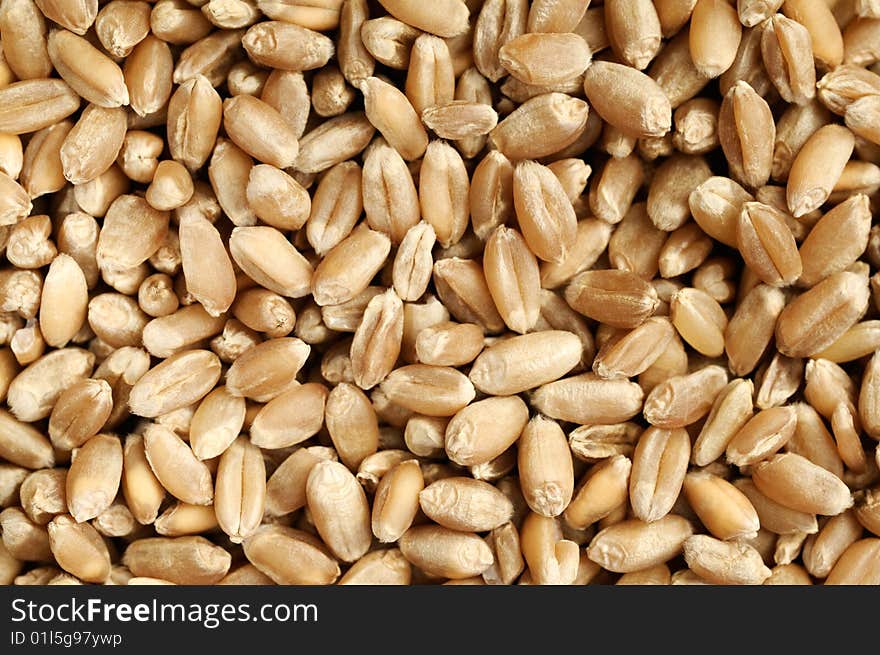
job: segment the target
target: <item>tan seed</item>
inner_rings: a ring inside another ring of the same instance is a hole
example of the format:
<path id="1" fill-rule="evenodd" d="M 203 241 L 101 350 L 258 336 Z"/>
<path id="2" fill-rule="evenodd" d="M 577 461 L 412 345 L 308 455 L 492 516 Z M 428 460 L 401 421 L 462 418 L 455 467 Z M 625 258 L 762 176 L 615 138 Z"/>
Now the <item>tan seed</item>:
<path id="1" fill-rule="evenodd" d="M 391 372 L 399 356 L 403 330 L 403 304 L 394 291 L 390 290 L 373 298 L 366 307 L 362 320 L 355 333 L 350 352 L 354 379 L 361 388 L 368 389 L 377 385 Z"/>
<path id="2" fill-rule="evenodd" d="M 468 11 L 465 3 L 460 0 L 443 0 L 434 7 L 430 8 L 414 5 L 404 0 L 381 0 L 381 4 L 391 15 L 400 20 L 419 29 L 444 37 L 454 37 L 467 29 L 468 21 Z"/>
<path id="3" fill-rule="evenodd" d="M 528 3 L 523 0 L 488 0 L 481 9 L 475 25 L 474 38 L 474 60 L 479 71 L 492 82 L 496 82 L 506 74 L 506 70 L 499 60 L 499 51 L 507 43 L 526 32 L 528 12 Z"/>
<path id="4" fill-rule="evenodd" d="M 717 584 L 762 584 L 772 573 L 764 564 L 757 550 L 743 542 L 724 542 L 705 535 L 696 535 L 685 540 L 683 548 L 685 558 L 691 570 L 710 583 Z"/>
<path id="5" fill-rule="evenodd" d="M 365 458 L 359 467 L 356 475 L 357 479 L 368 493 L 375 493 L 379 483 L 384 476 L 402 462 L 414 459 L 411 453 L 404 450 L 391 449 L 376 452 Z M 447 477 L 453 473 L 446 467 L 445 473 L 441 473 L 439 477 Z M 428 469 L 428 478 L 429 482 L 439 478 L 432 477 Z"/>
<path id="6" fill-rule="evenodd" d="M 228 310 L 234 300 L 237 287 L 232 264 L 224 246 L 220 233 L 205 217 L 194 215 L 181 220 L 178 229 L 182 264 L 188 292 L 194 296 L 211 316 L 218 316 Z"/>
<path id="7" fill-rule="evenodd" d="M 4 482 L 3 487 L 5 493 L 10 482 L 14 481 L 13 493 L 19 496 L 21 508 L 31 521 L 39 525 L 45 525 L 56 516 L 67 512 L 66 491 L 66 481 L 67 469 L 58 468 L 41 470 L 30 473 L 25 469 L 7 465 L 4 469 Z"/>
<path id="8" fill-rule="evenodd" d="M 613 0 L 605 6 L 605 16 L 606 28 L 612 49 L 627 64 L 639 70 L 645 69 L 661 48 L 661 24 L 653 3 L 641 0 L 637 2 L 627 2 L 619 0 Z"/>
<path id="9" fill-rule="evenodd" d="M 490 566 L 494 560 L 491 550 L 481 538 L 473 534 L 458 532 L 434 525 L 426 525 L 411 528 L 399 539 L 399 546 L 404 556 L 414 565 L 428 574 L 453 579 L 461 579 L 480 574 Z"/>
<path id="10" fill-rule="evenodd" d="M 428 137 L 416 111 L 407 96 L 394 86 L 376 77 L 369 77 L 361 82 L 360 89 L 364 95 L 365 109 L 368 119 L 383 135 L 390 146 L 395 148 L 405 160 L 417 159 L 423 155 L 428 144 Z"/>
<path id="11" fill-rule="evenodd" d="M 803 554 L 804 565 L 812 575 L 821 578 L 827 577 L 837 562 L 847 549 L 862 536 L 862 527 L 858 522 L 853 511 L 849 510 L 829 519 L 819 531 L 808 538 L 804 545 Z"/>
<path id="12" fill-rule="evenodd" d="M 317 187 L 311 200 L 311 210 L 306 223 L 306 228 L 308 241 L 319 255 L 324 255 L 350 233 L 363 209 L 361 189 L 361 168 L 354 162 L 344 162 L 335 166 L 325 173 Z"/>
<path id="13" fill-rule="evenodd" d="M 316 268 L 312 280 L 312 292 L 316 303 L 322 306 L 339 304 L 350 300 L 366 289 L 373 277 L 383 265 L 390 251 L 391 245 L 390 239 L 383 233 L 369 229 L 365 224 L 362 224 L 331 250 Z"/>
<path id="14" fill-rule="evenodd" d="M 688 197 L 694 189 L 711 177 L 711 171 L 703 158 L 690 156 L 673 155 L 657 168 L 649 186 L 646 209 L 654 225 L 663 231 L 671 231 L 682 227 L 690 217 L 691 211 L 688 205 Z"/>
<path id="15" fill-rule="evenodd" d="M 198 505 L 211 505 L 213 498 L 213 487 L 211 473 L 207 466 L 198 459 L 187 444 L 171 430 L 158 424 L 149 425 L 143 436 L 146 457 L 156 478 L 169 493 L 183 502 Z"/>
<path id="16" fill-rule="evenodd" d="M 668 319 L 656 317 L 648 319 L 641 325 L 615 341 L 606 343 L 600 350 L 593 364 L 593 371 L 602 378 L 633 377 L 647 370 L 660 356 L 674 335 L 674 330 Z"/>
<path id="17" fill-rule="evenodd" d="M 239 227 L 234 229 L 230 238 L 230 253 L 237 264 L 253 279 L 266 288 L 285 296 L 297 298 L 307 294 L 311 289 L 313 268 L 309 263 L 284 236 L 278 229 L 263 226 Z"/>
<path id="18" fill-rule="evenodd" d="M 787 446 L 788 451 L 801 455 L 816 464 L 839 477 L 843 477 L 843 464 L 839 456 L 835 442 L 818 412 L 810 405 L 806 403 L 797 403 L 795 407 L 798 415 L 798 421 L 795 432 Z"/>
<path id="19" fill-rule="evenodd" d="M 629 420 L 642 410 L 643 392 L 637 384 L 624 379 L 604 380 L 593 374 L 589 373 L 559 380 L 542 386 L 532 393 L 532 403 L 537 409 L 550 417 L 583 425 L 600 424 L 614 424 Z"/>
<path id="20" fill-rule="evenodd" d="M 474 324 L 460 324 L 448 322 L 425 328 L 418 333 L 415 346 L 418 359 L 421 363 L 440 366 L 459 366 L 472 362 L 483 349 L 484 335 L 482 329 Z"/>
<path id="21" fill-rule="evenodd" d="M 872 354 L 879 347 L 877 329 L 880 325 L 872 321 L 861 321 L 848 330 L 830 346 L 816 356 L 836 363 L 843 363 L 856 360 Z"/>
<path id="22" fill-rule="evenodd" d="M 645 431 L 639 439 L 633 456 L 629 490 L 630 501 L 633 512 L 637 517 L 647 522 L 653 522 L 668 514 L 680 493 L 690 457 L 690 442 L 686 431 L 679 428 L 670 430 L 660 429 L 653 426 Z"/>
<path id="23" fill-rule="evenodd" d="M 595 462 L 612 457 L 618 454 L 628 456 L 632 455 L 633 445 L 638 438 L 642 431 L 641 427 L 631 421 L 617 424 L 580 426 L 570 433 L 569 441 L 572 451 L 579 459 L 589 462 Z"/>
<path id="24" fill-rule="evenodd" d="M 81 348 L 67 347 L 51 351 L 41 357 L 21 371 L 11 382 L 8 387 L 6 403 L 14 416 L 21 421 L 35 421 L 48 417 L 61 394 L 76 382 L 89 376 L 92 370 L 95 360 L 94 354 Z M 28 449 L 36 445 L 27 438 L 22 438 Z M 12 427 L 13 433 L 18 430 Z M 10 458 L 13 462 L 17 458 Z"/>
<path id="25" fill-rule="evenodd" d="M 223 111 L 221 99 L 208 80 L 203 76 L 199 75 L 183 82 L 174 93 L 169 101 L 167 115 L 167 139 L 170 153 L 174 159 L 181 162 L 191 171 L 199 168 L 206 162 L 211 152 L 221 123 Z"/>
<path id="26" fill-rule="evenodd" d="M 107 546 L 99 533 L 89 523 L 81 523 L 66 514 L 55 518 L 48 527 L 50 545 L 55 559 L 64 570 L 86 582 L 103 583 L 110 574 L 111 561 Z"/>
<path id="27" fill-rule="evenodd" d="M 727 92 L 721 106 L 718 118 L 718 134 L 721 145 L 734 177 L 749 187 L 758 187 L 766 183 L 770 176 L 773 157 L 773 146 L 775 138 L 775 127 L 769 105 L 755 91 L 748 83 L 740 81 Z"/>
<path id="28" fill-rule="evenodd" d="M 275 398 L 262 407 L 252 421 L 249 431 L 252 443 L 262 448 L 284 448 L 302 442 L 317 433 L 323 424 L 327 390 L 322 384 L 308 383 L 297 386 Z"/>
<path id="29" fill-rule="evenodd" d="M 49 345 L 63 347 L 73 338 L 85 321 L 88 293 L 85 277 L 77 262 L 71 257 L 65 254 L 59 254 L 52 262 L 43 284 L 40 308 L 40 328 L 44 338 Z"/>
<path id="30" fill-rule="evenodd" d="M 833 433 L 841 459 L 849 469 L 857 473 L 862 473 L 866 471 L 867 463 L 865 453 L 861 443 L 860 427 L 855 409 L 848 403 L 839 403 L 832 412 L 831 423 Z"/>
<path id="31" fill-rule="evenodd" d="M 452 461 L 464 466 L 473 466 L 483 464 L 499 456 L 519 438 L 528 420 L 528 409 L 523 401 L 518 396 L 492 397 L 471 404 L 457 412 L 446 427 L 445 449 L 447 454 Z"/>
<path id="32" fill-rule="evenodd" d="M 490 105 L 465 99 L 456 99 L 449 103 L 431 106 L 422 111 L 421 119 L 424 124 L 441 138 L 459 141 L 461 147 L 463 140 L 472 140 L 476 143 L 481 143 L 485 141 L 483 137 L 494 129 L 498 121 L 498 114 Z"/>
<path id="33" fill-rule="evenodd" d="M 272 525 L 264 525 L 259 528 L 255 534 L 244 542 L 245 555 L 258 569 L 278 584 L 332 584 L 340 574 L 338 563 L 329 554 L 321 541 L 308 533 L 282 526 Z"/>
<path id="34" fill-rule="evenodd" d="M 737 433 L 729 443 L 727 449 L 727 455 L 728 461 L 737 466 L 745 466 L 755 464 L 778 451 L 793 435 L 796 423 L 796 412 L 791 406 L 767 409 L 760 412 L 748 421 Z"/>
<path id="35" fill-rule="evenodd" d="M 584 79 L 584 90 L 591 104 L 604 120 L 624 132 L 639 137 L 662 136 L 670 130 L 672 121 L 672 110 L 667 96 L 655 81 L 633 68 L 609 62 L 596 61 L 587 69 Z"/>
<path id="36" fill-rule="evenodd" d="M 540 158 L 560 151 L 577 140 L 586 126 L 589 108 L 586 102 L 558 92 L 550 92 L 531 98 L 518 107 L 496 126 L 489 134 L 489 141 L 507 157 L 513 160 Z"/>
<path id="37" fill-rule="evenodd" d="M 360 33 L 363 47 L 379 62 L 393 69 L 404 70 L 408 67 L 411 49 L 416 38 L 420 35 L 421 31 L 408 24 L 389 16 L 383 16 L 378 18 L 364 21 L 361 26 Z"/>
<path id="38" fill-rule="evenodd" d="M 343 585 L 405 585 L 411 582 L 411 567 L 409 563 L 403 556 L 399 549 L 394 548 L 372 551 L 367 554 L 351 566 L 347 572 L 341 577 L 338 584 Z"/>
<path id="39" fill-rule="evenodd" d="M 378 485 L 373 501 L 371 525 L 373 534 L 383 543 L 395 542 L 410 528 L 419 508 L 420 493 L 425 486 L 420 466 L 416 460 L 405 460 L 384 475 Z"/>
<path id="40" fill-rule="evenodd" d="M 832 274 L 843 270 L 853 263 L 864 250 L 868 242 L 870 226 L 870 212 L 866 196 L 859 194 L 850 197 L 827 213 L 818 221 L 802 244 L 800 250 L 801 258 L 804 264 L 804 270 L 798 282 L 806 286 L 811 286 Z"/>
<path id="41" fill-rule="evenodd" d="M 673 117 L 674 127 L 673 142 L 676 148 L 686 154 L 703 154 L 709 152 L 719 145 L 718 128 L 718 114 L 720 106 L 715 100 L 703 98 L 695 98 L 681 104 L 674 112 Z"/>
<path id="42" fill-rule="evenodd" d="M 266 492 L 266 472 L 262 454 L 259 448 L 243 437 L 238 437 L 222 455 L 218 466 L 215 486 L 214 505 L 217 522 L 233 543 L 239 543 L 254 533 L 259 526 L 263 516 Z"/>
<path id="43" fill-rule="evenodd" d="M 587 551 L 589 558 L 608 570 L 623 573 L 641 570 L 668 561 L 681 552 L 683 544 L 693 533 L 693 528 L 687 520 L 677 515 L 669 515 L 651 524 L 636 520 L 626 520 L 604 529 L 593 538 Z"/>
<path id="44" fill-rule="evenodd" d="M 365 0 L 353 0 L 349 2 L 342 2 L 338 12 L 339 30 L 337 45 L 337 57 L 341 71 L 348 82 L 354 84 L 373 74 L 375 63 L 361 36 L 362 28 L 369 17 L 369 8 Z M 341 3 L 336 0 L 331 0 L 331 9 L 335 10 Z M 321 26 L 304 24 L 312 29 L 320 30 Z"/>
<path id="45" fill-rule="evenodd" d="M 43 13 L 35 2 L 27 0 L 14 0 L 5 3 L 0 15 L 0 21 L 4 34 L 4 56 L 6 67 L 13 78 L 26 79 L 48 77 L 52 70 L 52 64 L 47 52 L 47 27 Z"/>
<path id="46" fill-rule="evenodd" d="M 189 439 L 192 450 L 198 459 L 205 460 L 221 455 L 238 436 L 244 421 L 246 408 L 244 399 L 231 395 L 224 385 L 210 392 L 199 404 L 193 415 L 190 425 Z"/>
<path id="47" fill-rule="evenodd" d="M 533 511 L 544 516 L 552 517 L 560 515 L 569 504 L 573 495 L 574 475 L 571 453 L 564 434 L 557 423 L 541 417 L 536 417 L 527 424 L 518 442 L 518 467 L 520 483 L 526 502 Z"/>
<path id="48" fill-rule="evenodd" d="M 606 221 L 590 218 L 578 221 L 574 240 L 564 257 L 559 263 L 549 262 L 542 262 L 540 266 L 542 288 L 548 289 L 556 288 L 568 282 L 576 275 L 592 267 L 598 260 L 609 243 L 612 233 L 612 228 Z"/>
<path id="49" fill-rule="evenodd" d="M 291 337 L 267 340 L 248 350 L 233 363 L 226 375 L 227 388 L 232 395 L 251 398 L 260 402 L 266 402 L 289 390 L 297 384 L 295 376 L 308 357 L 311 348 L 299 339 Z"/>
<path id="50" fill-rule="evenodd" d="M 212 25 L 204 15 L 196 7 L 192 7 L 176 2 L 157 2 L 157 6 L 153 8 L 150 18 L 151 29 L 156 35 L 170 43 L 189 44 L 199 40 L 211 31 Z"/>
<path id="51" fill-rule="evenodd" d="M 156 357 L 168 357 L 176 353 L 182 352 L 217 334 L 222 328 L 225 321 L 224 317 L 212 317 L 198 304 L 183 307 L 168 315 L 154 319 L 139 329 L 138 336 L 142 335 L 144 347 Z M 111 343 L 120 338 L 107 329 L 102 330 L 98 323 L 105 311 L 109 316 L 105 320 L 110 328 L 116 327 L 113 323 L 112 306 L 108 308 L 96 307 L 96 300 L 106 296 L 102 295 L 93 300 L 90 307 L 90 322 L 97 333 L 102 335 L 105 340 Z M 123 299 L 128 297 L 119 295 L 109 297 Z M 135 320 L 129 319 L 131 324 L 137 324 Z"/>
<path id="52" fill-rule="evenodd" d="M 789 303 L 779 316 L 776 328 L 776 340 L 779 351 L 791 357 L 797 357 L 814 355 L 832 344 L 861 317 L 867 307 L 868 291 L 863 278 L 856 273 L 840 272 L 830 276 Z"/>
<path id="53" fill-rule="evenodd" d="M 674 109 L 693 98 L 706 86 L 710 77 L 697 66 L 696 61 L 691 52 L 690 38 L 691 30 L 683 29 L 676 34 L 660 52 L 649 68 L 648 73 L 649 77 L 655 81 L 669 98 L 670 105 Z M 729 38 L 733 32 L 727 31 L 724 47 L 726 51 L 731 45 Z M 730 56 L 729 51 L 723 57 Z"/>
<path id="54" fill-rule="evenodd" d="M 553 34 L 547 33 L 520 35 L 506 42 L 498 51 L 498 62 L 517 79 L 527 84 L 542 86 L 549 86 L 580 76 L 590 63 L 591 52 L 585 41 L 578 34 L 568 33 Z"/>
<path id="55" fill-rule="evenodd" d="M 731 370 L 738 375 L 746 375 L 754 369 L 772 339 L 777 319 L 785 306 L 785 296 L 779 289 L 761 283 L 750 291 L 740 303 L 730 320 L 724 334 L 725 348 Z"/>
<path id="56" fill-rule="evenodd" d="M 454 97 L 455 74 L 450 49 L 446 41 L 430 34 L 422 34 L 413 42 L 405 84 L 406 95 L 419 115 L 429 107 L 450 102 Z"/>
<path id="57" fill-rule="evenodd" d="M 580 554 L 577 544 L 564 538 L 559 520 L 539 515 L 533 512 L 528 514 L 523 523 L 521 531 L 521 545 L 524 559 L 529 569 L 531 584 L 546 585 L 572 585 L 577 577 L 580 563 Z"/>
<path id="58" fill-rule="evenodd" d="M 850 585 L 859 584 L 876 585 L 880 579 L 880 568 L 877 564 L 877 558 L 880 551 L 880 539 L 868 538 L 856 542 L 847 548 L 837 561 L 827 578 L 824 584 L 835 585 L 845 584 Z"/>
<path id="59" fill-rule="evenodd" d="M 65 450 L 71 450 L 79 447 L 92 437 L 98 433 L 109 417 L 113 406 L 113 400 L 110 385 L 104 380 L 84 379 L 67 388 L 58 398 L 49 420 L 49 436 L 56 447 Z"/>
<path id="60" fill-rule="evenodd" d="M 786 190 L 788 207 L 796 218 L 820 207 L 827 199 L 843 170 L 853 151 L 854 137 L 848 129 L 839 125 L 828 125 L 818 129 L 807 141 L 799 151 L 792 165 Z"/>
<path id="61" fill-rule="evenodd" d="M 682 338 L 699 352 L 709 357 L 718 357 L 723 353 L 725 340 L 724 333 L 729 322 L 722 308 L 713 298 L 704 292 L 694 288 L 685 288 L 675 293 L 670 304 L 670 319 Z"/>
<path id="62" fill-rule="evenodd" d="M 97 247 L 97 262 L 102 271 L 109 269 L 128 269 L 136 267 L 151 257 L 161 246 L 168 232 L 169 218 L 168 212 L 156 210 L 149 205 L 145 199 L 132 195 L 121 195 L 111 204 L 105 216 L 99 235 Z"/>
<path id="63" fill-rule="evenodd" d="M 224 577 L 228 571 L 232 559 L 227 551 L 200 536 L 186 536 L 177 538 L 152 538 L 140 539 L 131 543 L 124 552 L 122 561 L 134 575 L 159 578 L 175 584 L 202 585 L 214 584 Z"/>
<path id="64" fill-rule="evenodd" d="M 777 13 L 765 22 L 761 38 L 761 51 L 765 69 L 774 85 L 785 101 L 803 105 L 815 96 L 815 68 L 813 64 L 813 50 L 810 34 L 806 28 L 798 22 Z"/>
<path id="65" fill-rule="evenodd" d="M 65 178 L 76 185 L 92 181 L 102 174 L 114 163 L 122 146 L 126 131 L 125 111 L 120 108 L 107 108 L 92 104 L 84 109 L 78 121 L 65 138 L 59 153 Z"/>
<path id="66" fill-rule="evenodd" d="M 686 476 L 683 488 L 688 501 L 703 523 L 716 538 L 726 540 L 755 537 L 760 526 L 759 517 L 746 495 L 726 480 L 706 472 L 692 472 Z"/>
<path id="67" fill-rule="evenodd" d="M 135 519 L 142 524 L 150 524 L 156 519 L 161 504 L 165 497 L 165 490 L 152 470 L 146 456 L 143 437 L 139 435 L 130 435 L 126 438 L 123 453 L 123 468 L 121 484 L 121 489 L 127 505 Z"/>
<path id="68" fill-rule="evenodd" d="M 530 334 L 514 337 L 494 345 L 484 351 L 475 361 L 469 375 L 475 386 L 483 392 L 498 395 L 512 395 L 559 379 L 575 366 L 580 359 L 581 349 L 580 341 L 570 333 L 562 331 L 541 331 Z"/>
<path id="69" fill-rule="evenodd" d="M 622 575 L 615 584 L 618 585 L 667 585 L 671 584 L 671 577 L 669 569 L 665 564 L 660 564 L 640 571 L 636 571 Z"/>
<path id="70" fill-rule="evenodd" d="M 779 454 L 758 464 L 754 469 L 752 477 L 759 490 L 773 500 L 785 506 L 798 511 L 832 516 L 841 513 L 853 504 L 849 490 L 839 478 L 801 456 L 793 453 Z"/>
<path id="71" fill-rule="evenodd" d="M 523 161 L 516 166 L 513 177 L 513 195 L 517 218 L 526 243 L 535 255 L 544 261 L 560 263 L 565 259 L 568 251 L 574 244 L 576 237 L 576 217 L 572 206 L 561 184 L 551 170 L 533 161 Z"/>
<path id="72" fill-rule="evenodd" d="M 694 219 L 708 235 L 729 246 L 736 246 L 736 228 L 743 204 L 753 199 L 751 195 L 734 181 L 724 177 L 711 177 L 691 192 L 688 201 Z"/>
<path id="73" fill-rule="evenodd" d="M 127 44 L 110 44 L 108 51 L 116 56 L 126 56 L 122 69 L 131 107 L 139 117 L 149 117 L 160 112 L 168 101 L 172 93 L 174 61 L 169 44 L 152 34 L 148 34 L 137 43 Z M 131 52 L 123 55 L 112 52 L 120 46 L 129 48 Z M 135 3 L 120 3 L 132 5 Z M 125 26 L 131 26 L 131 21 Z"/>
<path id="74" fill-rule="evenodd" d="M 634 153 L 624 157 L 613 157 L 606 162 L 599 175 L 595 176 L 590 186 L 590 208 L 597 217 L 611 224 L 618 223 L 622 220 L 632 206 L 632 202 L 644 179 L 644 175 L 641 161 Z"/>
<path id="75" fill-rule="evenodd" d="M 470 197 L 471 221 L 475 234 L 481 239 L 485 239 L 497 226 L 508 222 L 514 216 L 513 175 L 514 169 L 510 161 L 500 151 L 492 150 L 482 159 L 475 169 L 471 178 Z"/>
<path id="76" fill-rule="evenodd" d="M 729 383 L 717 396 L 710 412 L 693 446 L 692 461 L 698 466 L 706 466 L 721 457 L 730 442 L 752 416 L 753 406 L 752 402 L 753 384 L 751 380 L 738 378 Z"/>
<path id="77" fill-rule="evenodd" d="M 535 0 L 529 10 L 528 17 L 528 32 L 565 32 L 572 31 L 584 15 L 586 7 L 577 0 Z"/>
<path id="78" fill-rule="evenodd" d="M 717 77 L 729 68 L 733 62 L 742 37 L 742 30 L 736 10 L 732 5 L 722 0 L 698 0 L 693 10 L 689 38 L 690 50 L 696 66 L 701 73 L 710 78 Z"/>
<path id="79" fill-rule="evenodd" d="M 161 211 L 169 211 L 183 206 L 191 199 L 194 192 L 193 180 L 183 164 L 173 160 L 165 160 L 158 164 L 151 183 L 146 192 L 145 198 L 152 207 Z"/>
<path id="80" fill-rule="evenodd" d="M 481 532 L 491 530 L 507 522 L 512 515 L 513 507 L 509 500 L 498 490 L 488 483 L 463 477 L 451 477 L 431 483 L 419 493 L 420 506 L 427 516 L 444 527 L 464 532 Z"/>
<path id="81" fill-rule="evenodd" d="M 131 388 L 129 402 L 132 412 L 138 416 L 155 417 L 191 404 L 205 396 L 214 386 L 221 376 L 220 360 L 212 352 L 203 350 L 189 350 L 171 356 L 153 368 L 136 381 Z"/>
<path id="82" fill-rule="evenodd" d="M 216 529 L 219 525 L 213 505 L 206 506 L 194 505 L 179 502 L 164 511 L 155 521 L 154 525 L 157 533 L 163 536 L 174 537 L 190 535 L 194 535 Z"/>
<path id="83" fill-rule="evenodd" d="M 332 389 L 326 400 L 325 415 L 326 424 L 332 440 L 342 462 L 351 468 L 356 469 L 366 457 L 376 452 L 378 448 L 379 436 L 378 418 L 369 400 L 361 390 L 352 384 L 342 383 Z"/>
<path id="84" fill-rule="evenodd" d="M 122 471 L 122 448 L 119 439 L 111 435 L 103 434 L 92 437 L 79 448 L 72 462 L 66 481 L 66 496 L 69 510 L 77 522 L 87 521 L 99 515 L 111 505 L 119 489 Z"/>
<path id="85" fill-rule="evenodd" d="M 456 150 L 446 143 L 434 140 L 428 146 L 421 164 L 418 191 L 421 214 L 424 220 L 433 227 L 438 241 L 444 247 L 452 246 L 460 241 L 468 225 L 470 185 L 464 162 Z M 394 203 L 401 203 L 401 197 L 394 197 Z"/>
<path id="86" fill-rule="evenodd" d="M 645 400 L 643 413 L 647 421 L 655 426 L 667 429 L 683 427 L 695 422 L 710 412 L 717 397 L 727 385 L 727 373 L 722 367 L 709 365 L 690 373 L 671 377 L 654 387 Z"/>
<path id="87" fill-rule="evenodd" d="M 575 529 L 583 529 L 604 518 L 620 507 L 626 505 L 628 499 L 631 463 L 625 455 L 615 454 L 594 465 L 583 478 L 572 500 L 566 509 L 563 516 L 567 525 Z"/>
<path id="88" fill-rule="evenodd" d="M 502 226 L 496 229 L 486 242 L 483 265 L 487 285 L 495 305 L 508 327 L 513 331 L 523 334 L 532 329 L 537 321 L 540 309 L 539 304 L 540 277 L 537 262 L 522 236 L 517 231 Z"/>
<path id="89" fill-rule="evenodd" d="M 521 544 L 518 532 L 513 523 L 507 523 L 491 531 L 488 541 L 493 551 L 495 561 L 482 575 L 487 584 L 512 584 L 523 571 L 524 563 L 521 551 Z"/>
<path id="90" fill-rule="evenodd" d="M 129 97 L 122 71 L 117 64 L 93 46 L 86 39 L 64 29 L 53 31 L 48 37 L 48 53 L 57 72 L 74 90 L 86 100 L 102 107 L 117 107 L 129 104 Z"/>
<path id="91" fill-rule="evenodd" d="M 627 271 L 607 270 L 595 270 L 582 273 L 573 279 L 565 291 L 566 301 L 579 312 L 602 323 L 619 328 L 635 328 L 653 314 L 659 303 L 659 299 L 653 287 L 634 274 Z"/>
<path id="92" fill-rule="evenodd" d="M 301 71 L 319 68 L 325 65 L 334 53 L 333 42 L 326 36 L 296 24 L 278 21 L 264 21 L 252 26 L 241 38 L 241 43 L 253 61 L 260 65 L 284 70 Z"/>
<path id="93" fill-rule="evenodd" d="M 24 561 L 51 561 L 53 557 L 46 527 L 33 523 L 19 507 L 9 507 L 0 512 L 0 527 L 3 531 L 2 540 L 4 551 L 17 560 Z"/>
<path id="94" fill-rule="evenodd" d="M 442 366 L 430 366 L 423 364 L 414 364 L 395 369 L 382 383 L 381 388 L 391 401 L 413 411 L 430 416 L 451 416 L 467 405 L 474 397 L 474 387 L 465 375 L 454 369 Z"/>
<path id="95" fill-rule="evenodd" d="M 349 112 L 322 123 L 300 138 L 300 154 L 296 163 L 297 170 L 307 173 L 318 173 L 347 160 L 359 153 L 368 145 L 376 130 L 362 112 Z"/>
<path id="96" fill-rule="evenodd" d="M 865 368 L 858 398 L 858 413 L 864 428 L 868 435 L 876 439 L 880 433 L 880 356 L 875 352 Z"/>
<path id="97" fill-rule="evenodd" d="M 269 516 L 284 516 L 306 505 L 306 485 L 309 472 L 319 461 L 336 458 L 335 452 L 330 448 L 315 446 L 296 450 L 279 465 L 268 479 L 266 491 L 266 511 Z"/>
<path id="98" fill-rule="evenodd" d="M 74 113 L 80 105 L 80 98 L 75 91 L 62 80 L 54 79 L 29 79 L 11 84 L 0 90 L 0 131 L 10 134 L 20 134 L 32 132 L 51 126 Z"/>
<path id="99" fill-rule="evenodd" d="M 691 222 L 677 229 L 671 233 L 661 249 L 658 260 L 659 272 L 663 278 L 672 278 L 694 270 L 702 264 L 711 252 L 713 245 L 712 241 L 701 229 L 696 223 Z"/>

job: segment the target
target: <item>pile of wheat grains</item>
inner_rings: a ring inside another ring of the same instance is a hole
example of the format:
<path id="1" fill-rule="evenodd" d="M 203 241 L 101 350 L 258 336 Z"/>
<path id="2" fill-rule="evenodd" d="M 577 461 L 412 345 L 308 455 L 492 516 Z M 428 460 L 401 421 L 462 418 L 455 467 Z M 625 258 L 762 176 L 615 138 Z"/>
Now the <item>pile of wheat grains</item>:
<path id="1" fill-rule="evenodd" d="M 1 0 L 0 31 L 0 584 L 880 584 L 880 272 L 880 226 L 871 226 L 880 192 L 880 2 L 871 0 L 295 0 Z"/>

